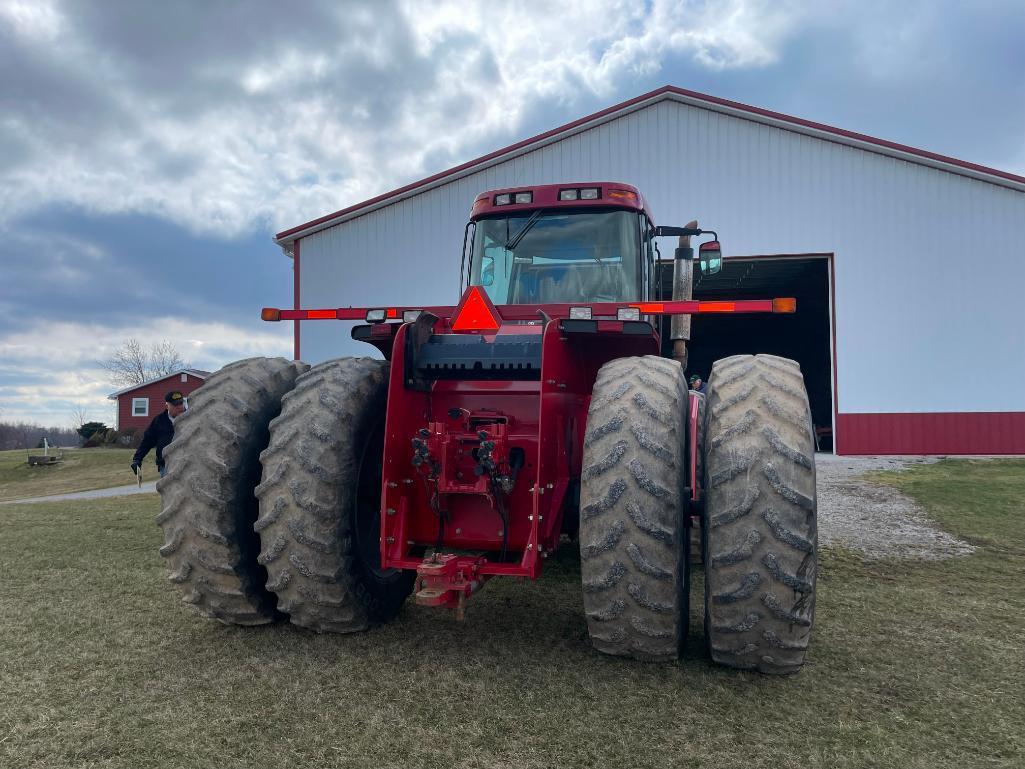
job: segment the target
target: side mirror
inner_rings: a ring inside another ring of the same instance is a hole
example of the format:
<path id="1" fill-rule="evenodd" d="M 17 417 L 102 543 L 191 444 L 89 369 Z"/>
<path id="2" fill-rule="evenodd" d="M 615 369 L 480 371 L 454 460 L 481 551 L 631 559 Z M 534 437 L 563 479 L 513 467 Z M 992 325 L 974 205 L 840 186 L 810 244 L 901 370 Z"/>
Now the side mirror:
<path id="1" fill-rule="evenodd" d="M 721 271 L 722 265 L 721 247 L 719 241 L 711 241 L 701 244 L 699 250 L 699 266 L 700 270 L 703 275 L 714 275 Z"/>
<path id="2" fill-rule="evenodd" d="M 486 255 L 482 257 L 481 282 L 481 286 L 491 286 L 494 282 L 494 268 L 495 262 L 494 257 Z"/>

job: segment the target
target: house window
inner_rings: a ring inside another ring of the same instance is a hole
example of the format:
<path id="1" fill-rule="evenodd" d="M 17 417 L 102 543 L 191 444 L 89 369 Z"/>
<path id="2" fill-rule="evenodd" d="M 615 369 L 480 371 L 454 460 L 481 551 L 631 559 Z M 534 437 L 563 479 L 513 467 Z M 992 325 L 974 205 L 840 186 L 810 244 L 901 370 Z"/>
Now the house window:
<path id="1" fill-rule="evenodd" d="M 148 416 L 149 404 L 149 398 L 132 398 L 132 416 L 137 417 L 144 417 Z"/>
<path id="2" fill-rule="evenodd" d="M 181 383 L 186 383 L 188 380 L 187 374 L 182 373 L 180 379 Z"/>

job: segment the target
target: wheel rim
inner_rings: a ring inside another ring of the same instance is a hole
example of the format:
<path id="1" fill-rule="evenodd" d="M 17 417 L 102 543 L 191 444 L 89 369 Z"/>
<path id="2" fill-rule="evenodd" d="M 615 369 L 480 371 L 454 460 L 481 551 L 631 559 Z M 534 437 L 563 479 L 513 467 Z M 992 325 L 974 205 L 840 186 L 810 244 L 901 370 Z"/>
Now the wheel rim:
<path id="1" fill-rule="evenodd" d="M 371 428 L 369 439 L 364 442 L 359 458 L 358 479 L 354 493 L 356 550 L 361 563 L 368 573 L 377 580 L 384 580 L 398 572 L 394 569 L 382 569 L 380 554 L 380 521 L 382 470 L 384 435 L 384 421 L 380 421 Z"/>

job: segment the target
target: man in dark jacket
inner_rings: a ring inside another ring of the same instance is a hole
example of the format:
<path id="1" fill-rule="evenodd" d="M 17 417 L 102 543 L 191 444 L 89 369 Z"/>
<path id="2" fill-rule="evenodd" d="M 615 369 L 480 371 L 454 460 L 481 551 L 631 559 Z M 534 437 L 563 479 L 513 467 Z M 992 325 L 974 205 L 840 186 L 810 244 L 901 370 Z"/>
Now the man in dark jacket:
<path id="1" fill-rule="evenodd" d="M 155 447 L 156 451 L 156 464 L 161 478 L 165 475 L 166 469 L 163 452 L 174 436 L 174 420 L 187 410 L 184 395 L 179 390 L 171 390 L 165 397 L 165 411 L 156 416 L 145 431 L 141 442 L 132 460 L 131 467 L 134 473 L 138 474 L 143 460 L 150 450 Z"/>

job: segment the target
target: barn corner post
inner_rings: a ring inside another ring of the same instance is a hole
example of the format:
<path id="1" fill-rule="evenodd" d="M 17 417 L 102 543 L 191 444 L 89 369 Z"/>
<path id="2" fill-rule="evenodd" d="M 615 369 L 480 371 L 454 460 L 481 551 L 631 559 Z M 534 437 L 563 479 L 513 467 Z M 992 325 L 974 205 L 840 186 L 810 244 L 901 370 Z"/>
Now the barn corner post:
<path id="1" fill-rule="evenodd" d="M 301 307 L 301 301 L 300 280 L 301 276 L 300 259 L 300 240 L 296 239 L 293 244 L 293 291 L 294 309 L 298 311 Z M 292 322 L 294 327 L 293 334 L 293 359 L 297 361 L 301 359 L 301 352 L 300 321 L 296 320 Z"/>

